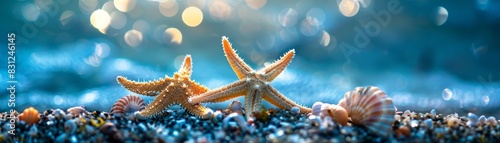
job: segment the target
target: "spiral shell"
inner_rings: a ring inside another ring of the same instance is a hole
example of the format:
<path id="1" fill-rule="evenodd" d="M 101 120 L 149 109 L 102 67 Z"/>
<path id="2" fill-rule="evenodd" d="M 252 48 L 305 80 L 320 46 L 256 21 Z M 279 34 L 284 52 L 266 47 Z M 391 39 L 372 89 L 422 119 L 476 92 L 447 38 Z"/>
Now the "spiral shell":
<path id="1" fill-rule="evenodd" d="M 364 126 L 375 133 L 384 136 L 388 135 L 392 128 L 392 124 L 394 120 L 395 110 L 392 99 L 389 97 L 381 90 L 377 87 L 369 86 L 364 88 L 359 86 L 352 91 L 347 92 L 344 96 L 344 98 L 339 101 L 338 105 L 342 107 L 346 110 L 348 114 L 351 118 L 353 124 L 358 125 Z"/>
<path id="2" fill-rule="evenodd" d="M 337 105 L 319 102 L 315 102 L 313 105 L 312 110 L 312 115 L 321 117 L 321 119 L 326 119 L 324 118 L 328 117 L 337 123 L 341 124 L 342 125 L 347 125 L 348 121 L 348 115 L 346 110 L 342 107 Z"/>
<path id="3" fill-rule="evenodd" d="M 137 111 L 140 111 L 146 108 L 147 105 L 142 98 L 138 97 L 139 96 L 128 95 L 118 100 L 112 107 L 110 113 L 115 114 L 121 114 L 123 115 L 128 114 L 132 114 Z"/>
<path id="4" fill-rule="evenodd" d="M 21 120 L 25 121 L 26 124 L 32 125 L 36 123 L 40 120 L 40 116 L 38 111 L 34 108 L 32 107 L 28 107 L 30 108 L 25 109 L 22 114 L 19 115 L 19 120 Z"/>

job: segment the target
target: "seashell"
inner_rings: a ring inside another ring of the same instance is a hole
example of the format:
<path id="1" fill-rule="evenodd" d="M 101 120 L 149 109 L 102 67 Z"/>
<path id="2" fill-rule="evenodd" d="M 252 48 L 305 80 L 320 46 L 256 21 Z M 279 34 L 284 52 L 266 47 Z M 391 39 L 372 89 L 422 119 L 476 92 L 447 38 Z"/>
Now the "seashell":
<path id="1" fill-rule="evenodd" d="M 88 114 L 88 113 L 85 108 L 84 106 L 78 106 L 70 108 L 67 110 L 67 112 L 72 114 L 76 116 L 83 116 L 87 114 Z"/>
<path id="2" fill-rule="evenodd" d="M 146 108 L 147 105 L 142 98 L 138 97 L 139 96 L 128 95 L 118 100 L 112 107 L 110 113 L 115 114 L 120 114 L 123 116 L 127 114 L 132 114 L 137 111 L 140 111 Z"/>
<path id="3" fill-rule="evenodd" d="M 66 115 L 64 111 L 60 109 L 55 109 L 53 112 L 54 117 L 58 118 L 56 119 L 60 119 L 64 118 L 65 114 Z"/>
<path id="4" fill-rule="evenodd" d="M 233 100 L 235 101 L 232 101 L 226 109 L 226 112 L 229 113 L 237 113 L 242 115 L 243 113 L 243 107 L 241 102 L 237 100 Z"/>
<path id="5" fill-rule="evenodd" d="M 453 128 L 457 128 L 459 126 L 460 120 L 458 118 L 454 117 L 453 117 L 447 121 L 447 123 L 448 127 Z"/>
<path id="6" fill-rule="evenodd" d="M 331 119 L 337 123 L 338 123 L 344 126 L 347 125 L 348 119 L 348 114 L 346 110 L 344 108 L 337 105 L 330 104 L 332 105 L 327 104 L 326 105 L 329 105 L 321 111 L 322 116 L 326 117 L 330 117 Z"/>
<path id="7" fill-rule="evenodd" d="M 319 116 L 320 112 L 321 112 L 321 108 L 323 103 L 321 102 L 315 102 L 312 107 L 312 115 Z"/>
<path id="8" fill-rule="evenodd" d="M 406 110 L 403 114 L 403 116 L 408 117 L 412 115 L 410 114 L 412 114 L 410 110 Z"/>
<path id="9" fill-rule="evenodd" d="M 468 113 L 468 117 L 467 115 L 468 120 L 467 125 L 470 126 L 475 126 L 477 123 L 479 119 L 478 118 L 474 113 Z"/>
<path id="10" fill-rule="evenodd" d="M 24 122 L 30 125 L 32 125 L 36 123 L 40 120 L 40 116 L 38 111 L 34 108 L 32 107 L 30 107 L 26 109 L 19 115 L 19 120 L 21 120 L 26 121 Z"/>
<path id="11" fill-rule="evenodd" d="M 486 117 L 483 115 L 482 114 L 479 118 L 479 123 L 482 124 L 486 124 Z"/>
<path id="12" fill-rule="evenodd" d="M 342 107 L 346 110 L 348 114 L 351 118 L 353 124 L 357 125 L 361 125 L 366 127 L 373 132 L 383 136 L 389 135 L 392 128 L 392 124 L 394 120 L 395 109 L 391 98 L 389 97 L 381 90 L 377 87 L 369 86 L 364 88 L 362 87 L 358 87 L 353 90 L 346 93 L 343 98 L 339 101 L 338 105 Z"/>
<path id="13" fill-rule="evenodd" d="M 496 126 L 497 125 L 497 121 L 496 121 L 495 117 L 491 116 L 487 118 L 487 124 L 489 124 L 491 126 Z"/>
<path id="14" fill-rule="evenodd" d="M 399 115 L 394 115 L 395 122 L 396 121 L 400 121 L 401 120 L 401 116 Z"/>

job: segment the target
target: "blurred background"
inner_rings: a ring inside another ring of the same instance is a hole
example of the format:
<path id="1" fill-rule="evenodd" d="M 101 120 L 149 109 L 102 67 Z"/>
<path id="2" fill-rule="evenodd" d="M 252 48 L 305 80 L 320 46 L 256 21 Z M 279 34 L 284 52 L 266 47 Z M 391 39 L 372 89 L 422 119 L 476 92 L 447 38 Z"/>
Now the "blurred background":
<path id="1" fill-rule="evenodd" d="M 344 93 L 359 86 L 378 86 L 392 98 L 398 110 L 403 111 L 429 112 L 434 108 L 439 113 L 448 114 L 457 112 L 462 116 L 469 112 L 481 115 L 500 117 L 500 113 L 494 109 L 500 109 L 500 1 L 480 0 L 463 1 L 443 0 L 381 0 L 376 2 L 371 0 L 160 0 L 34 0 L 0 1 L 2 22 L 0 28 L 1 35 L 15 34 L 15 81 L 16 92 L 14 97 L 5 89 L 11 86 L 8 70 L 8 37 L 3 35 L 0 63 L 0 112 L 14 109 L 21 111 L 32 105 L 40 111 L 58 108 L 65 109 L 75 106 L 86 106 L 88 110 L 109 110 L 116 100 L 128 94 L 136 95 L 121 87 L 116 81 L 116 76 L 124 76 L 137 81 L 147 81 L 174 75 L 186 54 L 192 55 L 194 70 L 191 78 L 212 89 L 231 83 L 237 79 L 226 60 L 221 45 L 221 36 L 228 36 L 230 41 L 241 57 L 256 70 L 277 59 L 290 49 L 296 49 L 296 54 L 290 65 L 271 84 L 292 100 L 309 107 L 316 101 L 336 103 L 342 98 Z M 215 109 L 226 107 L 230 101 L 220 103 L 208 103 L 204 105 Z M 9 100 L 15 100 L 15 107 L 8 107 Z M 148 102 L 154 99 L 150 97 L 141 96 Z M 273 106 L 266 103 L 268 109 Z"/>

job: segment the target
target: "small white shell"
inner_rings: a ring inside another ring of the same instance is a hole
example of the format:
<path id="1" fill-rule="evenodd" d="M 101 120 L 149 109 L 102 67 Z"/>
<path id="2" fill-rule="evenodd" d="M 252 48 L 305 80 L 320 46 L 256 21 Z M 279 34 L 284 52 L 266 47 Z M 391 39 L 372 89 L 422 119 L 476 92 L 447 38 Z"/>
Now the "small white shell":
<path id="1" fill-rule="evenodd" d="M 320 112 L 321 112 L 321 108 L 323 103 L 321 102 L 315 102 L 312 107 L 312 115 L 319 116 Z"/>
<path id="2" fill-rule="evenodd" d="M 389 97 L 381 90 L 377 87 L 369 86 L 364 88 L 359 86 L 352 91 L 347 92 L 344 96 L 344 98 L 339 101 L 338 105 L 342 107 L 346 110 L 348 114 L 351 118 L 353 124 L 365 126 L 373 132 L 383 136 L 389 135 L 392 128 L 392 124 L 394 120 L 395 110 L 394 105 L 391 98 Z"/>
<path id="3" fill-rule="evenodd" d="M 86 107 L 81 106 L 78 106 L 70 108 L 67 110 L 67 112 L 72 114 L 76 116 L 84 116 L 88 114 L 88 113 L 85 108 Z"/>
<path id="4" fill-rule="evenodd" d="M 491 126 L 496 126 L 497 125 L 497 121 L 496 121 L 495 117 L 491 116 L 487 118 L 487 124 L 489 124 Z"/>
<path id="5" fill-rule="evenodd" d="M 146 107 L 147 106 L 143 99 L 137 96 L 129 95 L 118 100 L 112 107 L 110 113 L 115 114 L 119 114 L 124 115 L 129 114 L 133 114 L 134 112 L 144 110 Z"/>

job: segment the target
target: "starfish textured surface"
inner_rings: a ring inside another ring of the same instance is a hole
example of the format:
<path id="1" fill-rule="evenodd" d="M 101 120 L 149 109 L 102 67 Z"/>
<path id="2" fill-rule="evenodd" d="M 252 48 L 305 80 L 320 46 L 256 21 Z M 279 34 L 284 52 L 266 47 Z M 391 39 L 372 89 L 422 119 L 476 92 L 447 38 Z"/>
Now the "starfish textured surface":
<path id="1" fill-rule="evenodd" d="M 133 92 L 149 96 L 156 96 L 153 102 L 147 106 L 144 110 L 138 112 L 136 115 L 139 118 L 150 118 L 155 116 L 163 112 L 172 105 L 178 104 L 189 112 L 193 114 L 202 118 L 210 118 L 213 112 L 212 110 L 203 106 L 199 104 L 193 104 L 188 102 L 188 98 L 192 96 L 200 94 L 209 90 L 207 88 L 191 80 L 190 79 L 192 68 L 191 56 L 187 54 L 179 71 L 175 73 L 173 77 L 169 77 L 167 76 L 163 79 L 147 82 L 138 82 L 132 81 L 120 76 L 117 77 L 117 81 L 125 88 Z"/>
<path id="2" fill-rule="evenodd" d="M 250 117 L 251 113 L 255 111 L 260 111 L 261 107 L 261 100 L 265 100 L 281 109 L 287 109 L 289 110 L 293 107 L 299 107 L 301 113 L 306 113 L 311 112 L 311 109 L 297 104 L 283 95 L 270 85 L 270 82 L 276 78 L 287 66 L 291 61 L 294 55 L 294 51 L 293 49 L 288 52 L 280 59 L 266 67 L 257 71 L 254 70 L 245 63 L 237 54 L 226 37 L 222 37 L 222 43 L 225 54 L 230 65 L 240 80 L 225 86 L 209 91 L 198 96 L 190 97 L 190 103 L 211 102 L 220 102 L 245 95 L 245 101 L 244 106 L 246 118 Z"/>

